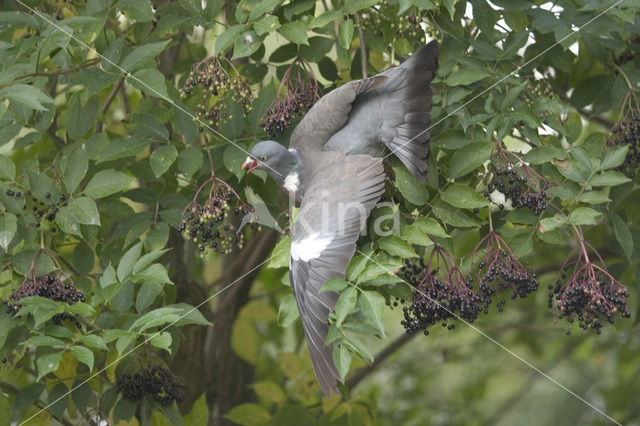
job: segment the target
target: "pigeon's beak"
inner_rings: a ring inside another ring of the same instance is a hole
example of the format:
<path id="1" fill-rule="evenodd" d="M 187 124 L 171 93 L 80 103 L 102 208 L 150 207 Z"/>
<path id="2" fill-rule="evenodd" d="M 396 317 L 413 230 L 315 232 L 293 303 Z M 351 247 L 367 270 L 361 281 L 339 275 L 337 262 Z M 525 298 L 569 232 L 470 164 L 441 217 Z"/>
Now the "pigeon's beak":
<path id="1" fill-rule="evenodd" d="M 258 162 L 250 157 L 247 157 L 247 158 L 243 164 L 241 165 L 241 169 L 245 171 L 247 173 L 249 173 L 258 168 L 259 164 Z"/>

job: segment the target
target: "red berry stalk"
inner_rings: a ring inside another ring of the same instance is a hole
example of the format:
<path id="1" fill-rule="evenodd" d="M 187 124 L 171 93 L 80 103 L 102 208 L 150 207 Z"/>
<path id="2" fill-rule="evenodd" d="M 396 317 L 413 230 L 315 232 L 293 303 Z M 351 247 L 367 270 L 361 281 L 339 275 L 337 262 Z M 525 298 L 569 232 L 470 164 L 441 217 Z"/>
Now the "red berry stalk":
<path id="1" fill-rule="evenodd" d="M 260 124 L 271 137 L 275 137 L 279 133 L 285 130 L 298 117 L 302 117 L 315 103 L 319 98 L 319 86 L 316 79 L 310 64 L 298 56 L 288 68 L 283 77 L 275 99 L 270 107 L 263 116 Z"/>

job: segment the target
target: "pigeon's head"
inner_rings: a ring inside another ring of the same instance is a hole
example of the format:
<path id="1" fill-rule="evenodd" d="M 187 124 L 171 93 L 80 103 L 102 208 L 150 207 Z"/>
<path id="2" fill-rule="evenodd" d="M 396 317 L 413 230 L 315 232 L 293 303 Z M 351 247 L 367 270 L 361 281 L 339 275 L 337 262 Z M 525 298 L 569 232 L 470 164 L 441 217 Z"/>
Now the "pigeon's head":
<path id="1" fill-rule="evenodd" d="M 286 174 L 288 169 L 292 167 L 291 160 L 292 153 L 285 147 L 277 142 L 270 140 L 260 142 L 253 147 L 250 155 L 240 167 L 248 173 L 254 170 L 266 170 L 272 177 L 274 173 L 281 174 Z"/>

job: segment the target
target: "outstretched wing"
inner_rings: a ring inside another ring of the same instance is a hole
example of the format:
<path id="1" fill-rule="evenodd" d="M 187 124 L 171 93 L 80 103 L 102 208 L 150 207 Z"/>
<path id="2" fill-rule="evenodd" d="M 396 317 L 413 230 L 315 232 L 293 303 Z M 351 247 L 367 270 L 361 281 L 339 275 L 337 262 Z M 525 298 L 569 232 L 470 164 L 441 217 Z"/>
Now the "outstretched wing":
<path id="1" fill-rule="evenodd" d="M 332 292 L 318 292 L 325 281 L 333 277 L 344 277 L 346 267 L 356 250 L 356 242 L 370 212 L 384 190 L 384 171 L 381 160 L 365 155 L 346 156 L 340 152 L 313 152 L 313 159 L 307 159 L 306 164 L 314 164 L 294 228 L 291 250 L 290 265 L 291 284 L 298 306 L 316 376 L 325 395 L 330 396 L 331 392 L 338 393 L 337 384 L 340 378 L 332 358 L 332 347 L 325 344 L 329 326 L 328 315 L 334 308 L 339 294 Z"/>
<path id="2" fill-rule="evenodd" d="M 313 151 L 321 151 L 324 145 L 334 133 L 341 129 L 347 121 L 354 101 L 358 95 L 381 86 L 387 80 L 386 76 L 378 75 L 367 79 L 352 81 L 332 91 L 320 99 L 305 115 L 293 132 L 290 138 L 290 146 L 300 151 L 306 149 Z"/>

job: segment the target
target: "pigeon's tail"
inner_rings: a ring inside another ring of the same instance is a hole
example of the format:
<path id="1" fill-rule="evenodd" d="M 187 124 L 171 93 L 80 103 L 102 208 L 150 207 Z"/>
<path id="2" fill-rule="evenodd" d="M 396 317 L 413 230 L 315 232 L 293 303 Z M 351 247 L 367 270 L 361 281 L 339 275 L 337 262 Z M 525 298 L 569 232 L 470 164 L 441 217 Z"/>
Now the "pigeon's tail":
<path id="1" fill-rule="evenodd" d="M 433 41 L 416 51 L 411 58 L 404 63 L 383 73 L 389 78 L 383 88 L 388 95 L 383 104 L 382 137 L 385 144 L 403 163 L 408 169 L 419 181 L 425 182 L 429 149 L 428 143 L 430 135 L 429 131 L 432 93 L 430 85 L 438 66 L 439 48 L 437 41 Z"/>

